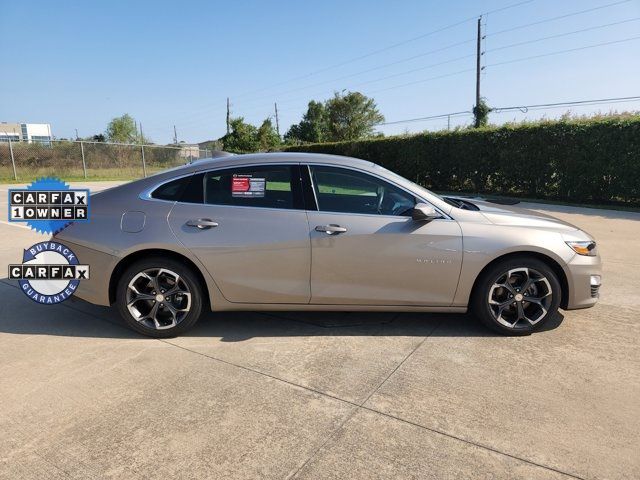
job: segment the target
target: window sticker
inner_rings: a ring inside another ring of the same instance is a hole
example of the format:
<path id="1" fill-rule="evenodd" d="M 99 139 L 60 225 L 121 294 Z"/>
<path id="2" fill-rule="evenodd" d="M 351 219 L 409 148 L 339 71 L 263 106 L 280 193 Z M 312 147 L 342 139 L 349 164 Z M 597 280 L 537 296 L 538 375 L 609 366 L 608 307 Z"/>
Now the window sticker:
<path id="1" fill-rule="evenodd" d="M 252 175 L 242 175 L 234 174 L 232 178 L 231 192 L 233 197 L 240 198 L 262 198 L 265 196 L 266 178 L 253 178 Z"/>

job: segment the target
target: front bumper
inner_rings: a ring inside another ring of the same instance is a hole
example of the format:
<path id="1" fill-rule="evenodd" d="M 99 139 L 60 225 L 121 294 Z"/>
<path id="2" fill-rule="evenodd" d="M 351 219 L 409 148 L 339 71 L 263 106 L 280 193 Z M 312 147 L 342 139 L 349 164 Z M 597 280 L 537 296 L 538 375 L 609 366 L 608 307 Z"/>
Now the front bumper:
<path id="1" fill-rule="evenodd" d="M 569 293 L 566 310 L 586 308 L 591 307 L 597 303 L 599 296 L 599 289 L 602 277 L 602 263 L 599 255 L 593 257 L 580 255 L 575 255 L 566 266 L 567 280 Z"/>

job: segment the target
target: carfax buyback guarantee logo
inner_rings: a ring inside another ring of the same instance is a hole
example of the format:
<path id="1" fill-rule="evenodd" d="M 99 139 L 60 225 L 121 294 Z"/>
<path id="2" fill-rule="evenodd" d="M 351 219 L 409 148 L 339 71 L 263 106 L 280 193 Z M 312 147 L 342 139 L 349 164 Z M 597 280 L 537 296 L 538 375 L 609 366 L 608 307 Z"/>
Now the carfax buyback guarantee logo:
<path id="1" fill-rule="evenodd" d="M 89 265 L 80 264 L 78 259 L 72 250 L 61 243 L 52 240 L 38 243 L 24 250 L 22 264 L 10 264 L 8 275 L 10 279 L 18 280 L 21 290 L 34 301 L 43 304 L 56 304 L 68 299 L 76 290 L 81 280 L 89 278 Z M 88 221 L 89 211 L 89 189 L 72 189 L 64 182 L 55 178 L 43 178 L 34 182 L 25 189 L 9 189 L 9 222 L 25 222 L 31 229 L 44 234 L 56 234 L 71 223 Z"/>
<path id="2" fill-rule="evenodd" d="M 22 264 L 15 264 L 9 265 L 9 278 L 18 280 L 21 290 L 31 299 L 42 304 L 54 304 L 62 302 L 71 296 L 77 288 L 80 280 L 89 279 L 89 265 L 81 265 L 74 253 L 66 246 L 54 241 L 39 242 L 24 251 Z"/>

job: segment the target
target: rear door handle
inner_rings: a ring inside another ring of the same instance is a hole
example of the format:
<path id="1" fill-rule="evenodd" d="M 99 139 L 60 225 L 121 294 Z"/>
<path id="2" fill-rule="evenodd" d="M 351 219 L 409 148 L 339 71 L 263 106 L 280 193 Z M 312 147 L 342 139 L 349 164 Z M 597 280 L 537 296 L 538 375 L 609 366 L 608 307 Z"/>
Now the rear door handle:
<path id="1" fill-rule="evenodd" d="M 332 224 L 328 225 L 320 225 L 315 227 L 315 231 L 326 233 L 326 234 L 331 235 L 347 232 L 347 228 L 335 224 Z"/>
<path id="2" fill-rule="evenodd" d="M 207 229 L 218 226 L 218 223 L 210 219 L 206 218 L 202 218 L 198 219 L 191 219 L 186 222 L 186 225 L 190 227 L 195 227 L 202 230 Z"/>

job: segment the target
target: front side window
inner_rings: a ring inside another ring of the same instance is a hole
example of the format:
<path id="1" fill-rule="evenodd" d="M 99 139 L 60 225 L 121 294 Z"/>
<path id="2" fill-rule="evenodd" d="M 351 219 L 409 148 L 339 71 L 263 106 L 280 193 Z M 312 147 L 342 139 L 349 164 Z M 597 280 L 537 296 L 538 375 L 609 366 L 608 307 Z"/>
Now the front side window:
<path id="1" fill-rule="evenodd" d="M 204 177 L 204 203 L 218 205 L 240 206 L 289 209 L 303 209 L 300 178 L 298 166 L 278 165 L 267 165 L 263 166 L 232 168 L 208 172 Z"/>
<path id="2" fill-rule="evenodd" d="M 407 192 L 379 178 L 364 173 L 338 167 L 318 166 L 310 166 L 318 205 L 319 211 L 361 214 L 374 214 L 394 216 L 409 216 L 416 202 L 415 197 Z"/>

